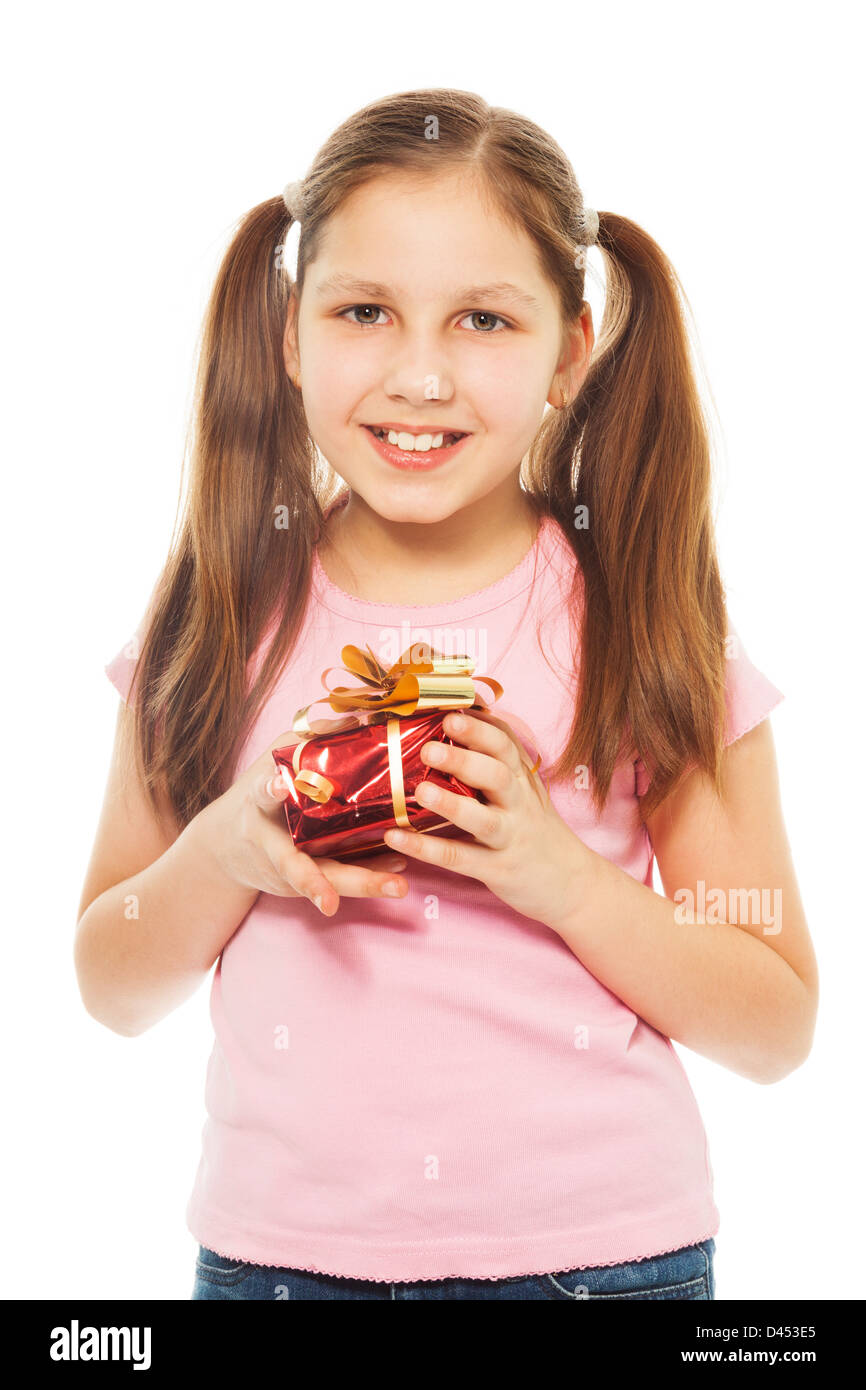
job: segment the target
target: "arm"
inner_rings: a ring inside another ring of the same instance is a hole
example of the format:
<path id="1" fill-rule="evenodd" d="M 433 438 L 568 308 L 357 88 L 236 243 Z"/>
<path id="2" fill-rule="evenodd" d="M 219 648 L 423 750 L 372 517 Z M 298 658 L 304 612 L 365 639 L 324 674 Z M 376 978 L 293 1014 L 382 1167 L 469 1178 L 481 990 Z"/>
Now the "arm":
<path id="1" fill-rule="evenodd" d="M 74 945 L 74 960 L 82 1001 L 91 1016 L 125 1037 L 140 1034 L 175 1008 L 196 989 L 257 898 L 259 892 L 229 879 L 209 852 L 202 830 L 210 805 L 180 832 L 167 805 L 155 816 L 131 769 L 131 712 L 120 705 L 113 755 L 101 818 L 83 890 Z"/>
<path id="2" fill-rule="evenodd" d="M 726 796 L 720 803 L 705 773 L 694 771 L 646 823 L 665 890 L 664 898 L 600 855 L 586 850 L 576 874 L 574 908 L 557 932 L 587 968 L 633 1010 L 663 1034 L 757 1082 L 772 1083 L 801 1065 L 811 1050 L 818 1002 L 818 973 L 783 820 L 773 738 L 767 719 L 725 749 Z M 718 916 L 710 893 L 720 888 Z"/>

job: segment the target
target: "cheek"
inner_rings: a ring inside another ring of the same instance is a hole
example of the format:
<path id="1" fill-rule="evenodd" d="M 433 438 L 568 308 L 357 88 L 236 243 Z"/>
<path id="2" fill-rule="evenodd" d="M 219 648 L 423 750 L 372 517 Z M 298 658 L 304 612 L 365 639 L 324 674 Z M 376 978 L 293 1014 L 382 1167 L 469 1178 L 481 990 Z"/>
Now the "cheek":
<path id="1" fill-rule="evenodd" d="M 473 363 L 460 374 L 457 389 L 471 404 L 479 419 L 483 421 L 487 429 L 502 441 L 529 442 L 537 430 L 549 383 L 541 371 L 537 353 L 513 348 L 508 351 L 484 353 L 488 360 Z"/>
<path id="2" fill-rule="evenodd" d="M 352 351 L 346 336 L 338 332 L 330 334 L 310 333 L 302 346 L 302 373 L 305 389 L 308 382 L 318 395 L 326 399 L 332 394 L 345 394 L 348 382 L 362 375 L 363 367 L 358 351 Z"/>
<path id="3" fill-rule="evenodd" d="M 304 355 L 301 373 L 303 401 L 308 424 L 313 438 L 322 447 L 345 443 L 348 422 L 356 419 L 359 401 L 365 399 L 369 393 L 362 379 L 356 357 L 346 351 L 320 352 L 313 350 Z"/>

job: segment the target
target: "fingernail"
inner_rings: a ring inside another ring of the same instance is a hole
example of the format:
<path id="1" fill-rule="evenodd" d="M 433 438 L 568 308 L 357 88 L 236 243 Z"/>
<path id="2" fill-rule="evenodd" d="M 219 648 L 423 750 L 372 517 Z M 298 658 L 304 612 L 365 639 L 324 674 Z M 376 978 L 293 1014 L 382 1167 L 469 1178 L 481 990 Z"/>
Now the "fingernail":
<path id="1" fill-rule="evenodd" d="M 464 726 L 464 720 L 462 716 L 454 714 L 448 716 L 447 721 L 446 720 L 449 729 L 455 732 L 461 730 Z"/>
<path id="2" fill-rule="evenodd" d="M 402 895 L 402 886 L 394 882 L 387 882 L 383 889 L 383 893 L 388 896 L 397 897 Z"/>
<path id="3" fill-rule="evenodd" d="M 315 895 L 312 900 L 317 909 L 325 915 L 323 905 L 323 899 L 322 895 Z"/>

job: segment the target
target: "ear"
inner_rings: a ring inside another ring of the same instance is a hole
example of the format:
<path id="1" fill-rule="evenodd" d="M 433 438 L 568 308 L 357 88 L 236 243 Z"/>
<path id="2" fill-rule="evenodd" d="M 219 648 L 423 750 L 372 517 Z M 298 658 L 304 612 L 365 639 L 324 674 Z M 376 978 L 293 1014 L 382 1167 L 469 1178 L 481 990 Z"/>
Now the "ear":
<path id="1" fill-rule="evenodd" d="M 595 338 L 591 307 L 588 301 L 584 301 L 582 311 L 569 329 L 565 348 L 558 364 L 547 401 L 557 409 L 561 409 L 575 397 L 589 370 Z"/>
<path id="2" fill-rule="evenodd" d="M 290 378 L 296 377 L 300 371 L 300 365 L 297 342 L 295 313 L 296 303 L 294 295 L 290 297 L 283 339 L 283 357 L 285 369 Z"/>

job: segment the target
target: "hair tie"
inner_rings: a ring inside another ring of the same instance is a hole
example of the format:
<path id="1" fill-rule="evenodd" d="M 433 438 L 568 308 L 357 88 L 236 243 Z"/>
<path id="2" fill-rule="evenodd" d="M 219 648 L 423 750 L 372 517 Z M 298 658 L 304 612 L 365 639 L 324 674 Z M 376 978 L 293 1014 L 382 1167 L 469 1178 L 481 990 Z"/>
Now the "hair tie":
<path id="1" fill-rule="evenodd" d="M 581 224 L 580 239 L 576 247 L 574 262 L 575 268 L 585 269 L 587 264 L 587 248 L 597 242 L 599 223 L 598 213 L 595 209 L 584 207 L 581 216 Z"/>
<path id="2" fill-rule="evenodd" d="M 592 208 L 588 208 L 584 207 L 582 214 L 582 224 L 583 234 L 581 238 L 581 244 L 588 246 L 596 243 L 599 229 L 599 219 L 597 211 Z"/>
<path id="3" fill-rule="evenodd" d="M 283 190 L 282 195 L 285 207 L 294 221 L 301 221 L 296 210 L 301 206 L 301 193 L 303 184 L 303 180 L 296 180 L 287 184 Z"/>

